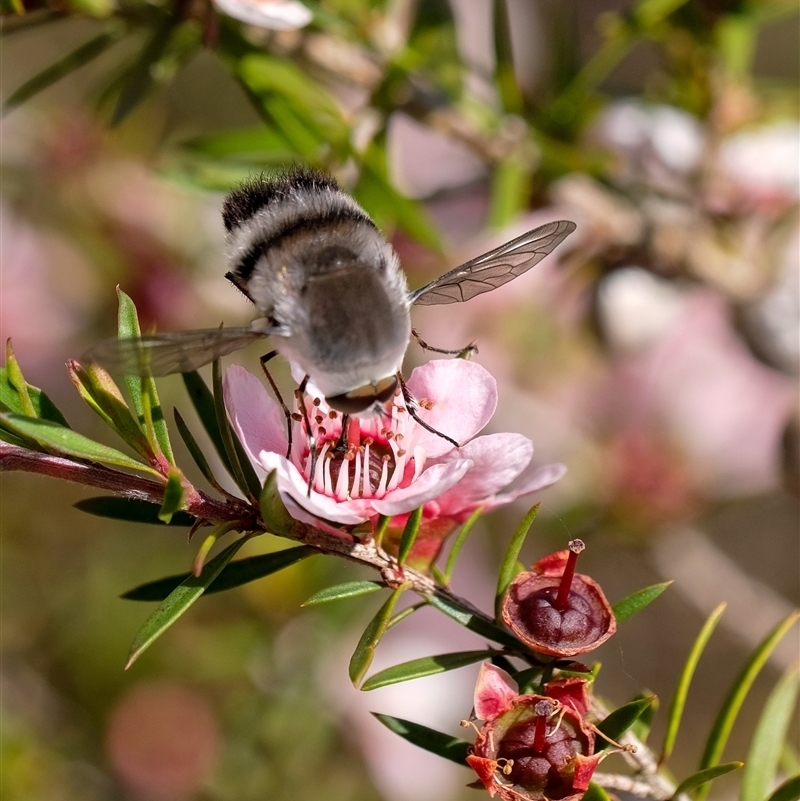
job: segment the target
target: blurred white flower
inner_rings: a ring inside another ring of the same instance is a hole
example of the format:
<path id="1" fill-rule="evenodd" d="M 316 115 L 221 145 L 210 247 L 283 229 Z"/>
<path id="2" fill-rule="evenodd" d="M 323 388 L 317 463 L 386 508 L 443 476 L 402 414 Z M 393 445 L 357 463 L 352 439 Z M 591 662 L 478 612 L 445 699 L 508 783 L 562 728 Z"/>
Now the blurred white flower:
<path id="1" fill-rule="evenodd" d="M 624 100 L 612 104 L 604 111 L 597 125 L 597 137 L 609 147 L 634 159 L 655 156 L 663 165 L 679 173 L 689 173 L 698 167 L 704 144 L 704 134 L 701 124 L 695 117 L 680 109 L 665 105 L 648 105 L 635 100 Z"/>
<path id="2" fill-rule="evenodd" d="M 304 5 L 296 0 L 213 0 L 214 4 L 218 10 L 227 15 L 240 20 L 251 25 L 278 30 L 292 30 L 301 28 L 309 24 L 313 17 L 312 12 Z"/>
<path id="3" fill-rule="evenodd" d="M 791 201 L 796 201 L 800 193 L 800 126 L 797 122 L 786 120 L 754 130 L 742 131 L 726 138 L 720 148 L 719 158 L 721 168 L 734 182 L 754 195 L 766 199 L 776 196 L 782 196 Z"/>

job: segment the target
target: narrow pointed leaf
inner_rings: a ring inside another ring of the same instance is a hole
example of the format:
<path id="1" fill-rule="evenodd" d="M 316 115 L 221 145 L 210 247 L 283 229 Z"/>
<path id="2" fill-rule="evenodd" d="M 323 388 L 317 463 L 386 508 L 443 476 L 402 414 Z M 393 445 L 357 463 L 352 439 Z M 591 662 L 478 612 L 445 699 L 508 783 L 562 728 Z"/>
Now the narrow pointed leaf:
<path id="1" fill-rule="evenodd" d="M 407 741 L 425 750 L 466 767 L 466 758 L 470 752 L 471 745 L 467 741 L 410 721 L 384 714 L 372 713 L 381 723 Z"/>
<path id="2" fill-rule="evenodd" d="M 249 538 L 245 536 L 230 545 L 205 565 L 200 576 L 190 576 L 179 586 L 173 590 L 137 633 L 132 644 L 126 668 L 129 668 L 148 647 L 183 615 L 197 600 Z"/>
<path id="3" fill-rule="evenodd" d="M 644 588 L 630 595 L 613 605 L 614 616 L 619 624 L 636 614 L 646 607 L 662 594 L 673 582 L 667 581 Z"/>
<path id="4" fill-rule="evenodd" d="M 134 418 L 117 385 L 106 371 L 94 364 L 84 368 L 72 359 L 68 364 L 70 377 L 81 395 L 108 425 L 129 445 L 148 461 L 155 457 L 155 449 L 148 440 L 138 420 Z"/>
<path id="5" fill-rule="evenodd" d="M 712 727 L 699 767 L 700 771 L 716 766 L 723 751 L 741 706 L 758 674 L 779 642 L 795 624 L 800 616 L 800 612 L 795 611 L 777 625 L 753 653 L 728 694 Z M 708 786 L 699 787 L 696 797 L 697 801 L 702 801 L 707 796 Z"/>
<path id="6" fill-rule="evenodd" d="M 636 698 L 611 713 L 598 724 L 598 729 L 607 737 L 616 741 L 631 727 L 655 700 L 655 695 L 647 698 Z M 596 751 L 602 751 L 610 745 L 606 740 L 598 737 L 596 743 Z"/>
<path id="7" fill-rule="evenodd" d="M 260 482 L 235 433 L 229 423 L 224 403 L 224 396 L 220 360 L 213 361 L 212 371 L 214 400 L 217 423 L 228 460 L 233 470 L 233 477 L 242 492 L 253 499 L 258 499 L 261 493 L 262 487 Z"/>
<path id="8" fill-rule="evenodd" d="M 774 785 L 784 743 L 791 723 L 797 716 L 797 701 L 800 684 L 800 669 L 795 666 L 781 678 L 769 696 L 761 714 L 752 739 L 742 779 L 740 801 L 764 801 Z"/>
<path id="9" fill-rule="evenodd" d="M 244 558 L 229 563 L 205 591 L 206 595 L 235 588 L 275 573 L 317 553 L 314 549 L 306 546 L 299 546 L 267 554 Z M 120 597 L 127 600 L 144 601 L 161 601 L 185 581 L 193 576 L 189 573 L 182 573 L 143 584 L 124 593 Z"/>
<path id="10" fill-rule="evenodd" d="M 138 419 L 145 432 L 151 435 L 154 440 L 152 447 L 157 447 L 171 464 L 175 463 L 167 428 L 158 396 L 154 379 L 149 374 L 125 376 Z M 117 291 L 119 304 L 118 323 L 118 338 L 135 338 L 141 335 L 137 311 L 131 298 L 118 287 Z"/>
<path id="11" fill-rule="evenodd" d="M 11 387 L 16 393 L 21 409 L 21 413 L 26 416 L 33 417 L 37 416 L 29 393 L 27 384 L 13 350 L 11 339 L 8 339 L 6 345 L 6 377 Z"/>
<path id="12" fill-rule="evenodd" d="M 33 416 L 56 423 L 68 428 L 68 422 L 47 395 L 38 388 L 26 383 L 27 395 L 33 408 Z M 0 408 L 5 407 L 2 411 L 9 411 L 21 415 L 26 416 L 24 405 L 21 397 L 9 378 L 8 367 L 0 367 Z"/>
<path id="13" fill-rule="evenodd" d="M 177 429 L 193 460 L 206 480 L 215 488 L 221 491 L 222 489 L 217 481 L 203 452 L 191 432 L 177 408 L 176 407 L 173 411 Z"/>
<path id="14" fill-rule="evenodd" d="M 503 629 L 451 601 L 436 595 L 431 595 L 427 597 L 430 604 L 465 627 L 485 638 L 500 643 L 525 650 L 524 646 L 509 633 Z"/>
<path id="15" fill-rule="evenodd" d="M 536 504 L 527 513 L 516 530 L 508 546 L 500 567 L 495 598 L 495 615 L 499 619 L 503 599 L 517 572 L 517 566 L 521 549 L 529 530 L 537 515 L 541 504 Z"/>
<path id="16" fill-rule="evenodd" d="M 409 585 L 404 583 L 395 589 L 367 626 L 358 643 L 349 663 L 349 676 L 354 686 L 358 687 L 360 683 L 370 666 L 377 646 L 386 630 L 397 602 Z"/>
<path id="17" fill-rule="evenodd" d="M 52 64 L 27 81 L 9 96 L 2 107 L 2 115 L 4 115 L 79 68 L 95 59 L 121 38 L 125 28 L 121 28 L 103 33 L 87 42 Z"/>
<path id="18" fill-rule="evenodd" d="M 449 585 L 460 552 L 468 536 L 475 524 L 480 518 L 483 512 L 483 507 L 478 507 L 462 526 L 455 538 L 449 553 L 444 571 L 444 583 Z"/>
<path id="19" fill-rule="evenodd" d="M 735 761 L 714 766 L 697 772 L 680 783 L 673 794 L 673 798 L 677 798 L 682 795 L 690 792 L 701 786 L 706 784 L 719 777 L 742 767 L 744 762 Z"/>
<path id="20" fill-rule="evenodd" d="M 351 581 L 326 588 L 316 593 L 307 599 L 301 606 L 306 607 L 359 596 L 370 594 L 383 588 L 383 584 L 373 581 Z"/>
<path id="21" fill-rule="evenodd" d="M 81 500 L 74 504 L 74 507 L 89 514 L 104 518 L 157 525 L 165 525 L 164 521 L 159 518 L 160 506 L 143 500 L 111 496 L 99 496 Z M 196 519 L 193 515 L 178 511 L 173 514 L 168 525 L 187 527 L 193 525 Z"/>
<path id="22" fill-rule="evenodd" d="M 136 470 L 161 477 L 155 470 L 115 449 L 96 442 L 63 426 L 44 420 L 24 417 L 10 413 L 0 413 L 0 423 L 13 434 L 37 444 L 46 451 L 73 457 Z"/>
<path id="23" fill-rule="evenodd" d="M 217 420 L 214 396 L 198 372 L 194 371 L 182 374 L 183 381 L 196 412 L 218 455 L 229 474 L 233 477 L 232 468 L 230 464 Z"/>
<path id="24" fill-rule="evenodd" d="M 800 798 L 800 773 L 788 779 L 775 790 L 766 801 L 798 801 Z"/>
<path id="25" fill-rule="evenodd" d="M 426 601 L 422 601 L 405 608 L 391 618 L 387 625 L 387 630 L 391 629 L 420 609 L 425 607 L 428 605 Z"/>
<path id="26" fill-rule="evenodd" d="M 704 624 L 694 643 L 683 668 L 667 713 L 667 725 L 660 760 L 661 765 L 669 759 L 675 744 L 687 698 L 690 685 L 700 658 L 718 622 L 726 607 L 724 603 L 714 609 Z"/>
<path id="27" fill-rule="evenodd" d="M 182 474 L 177 469 L 173 468 L 169 472 L 164 491 L 164 495 L 162 505 L 158 516 L 164 523 L 168 524 L 171 520 L 173 515 L 180 510 L 184 500 L 184 489 L 182 481 Z"/>
<path id="28" fill-rule="evenodd" d="M 398 550 L 398 561 L 400 565 L 404 564 L 416 540 L 419 530 L 422 517 L 422 507 L 420 507 L 410 513 L 402 534 Z"/>
<path id="29" fill-rule="evenodd" d="M 490 650 L 459 652 L 421 658 L 393 666 L 375 674 L 365 681 L 361 688 L 364 692 L 393 684 L 439 674 L 466 666 L 490 658 L 494 652 Z"/>

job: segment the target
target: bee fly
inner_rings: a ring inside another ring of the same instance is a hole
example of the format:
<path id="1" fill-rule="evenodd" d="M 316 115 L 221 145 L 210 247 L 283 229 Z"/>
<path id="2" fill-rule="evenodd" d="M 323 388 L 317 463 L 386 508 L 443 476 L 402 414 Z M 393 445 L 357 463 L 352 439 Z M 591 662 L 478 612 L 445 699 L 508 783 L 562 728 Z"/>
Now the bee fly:
<path id="1" fill-rule="evenodd" d="M 310 379 L 332 408 L 348 416 L 378 412 L 401 389 L 410 413 L 425 427 L 433 430 L 416 416 L 414 405 L 403 383 L 400 368 L 411 335 L 410 306 L 458 303 L 505 284 L 537 264 L 575 229 L 575 224 L 565 220 L 548 223 L 458 267 L 417 290 L 409 291 L 397 255 L 365 211 L 326 174 L 298 167 L 275 179 L 255 177 L 227 195 L 221 215 L 227 232 L 228 279 L 251 300 L 261 314 L 249 327 L 204 329 L 101 342 L 86 355 L 93 361 L 130 372 L 158 375 L 192 371 L 255 340 L 272 336 L 276 351 L 262 358 L 262 364 L 277 352 L 298 366 L 307 376 L 300 388 Z"/>

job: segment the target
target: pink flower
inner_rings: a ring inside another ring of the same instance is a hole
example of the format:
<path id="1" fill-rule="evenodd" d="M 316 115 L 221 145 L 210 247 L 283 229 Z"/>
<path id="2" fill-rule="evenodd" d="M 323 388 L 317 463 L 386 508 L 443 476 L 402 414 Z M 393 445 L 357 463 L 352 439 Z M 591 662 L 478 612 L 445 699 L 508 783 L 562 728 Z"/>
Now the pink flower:
<path id="1" fill-rule="evenodd" d="M 342 441 L 342 417 L 308 386 L 306 410 L 315 432 L 318 452 L 310 493 L 308 489 L 312 458 L 299 407 L 294 412 L 291 453 L 287 456 L 288 444 L 284 416 L 261 382 L 241 367 L 232 366 L 226 371 L 225 398 L 229 419 L 260 476 L 276 470 L 279 491 L 290 512 L 299 520 L 318 524 L 319 519 L 341 525 L 354 525 L 381 515 L 402 516 L 423 505 L 426 522 L 446 518 L 447 525 L 435 526 L 440 542 L 456 523 L 480 506 L 490 509 L 555 482 L 566 471 L 562 465 L 548 465 L 519 480 L 532 457 L 533 445 L 519 434 L 494 434 L 476 437 L 495 411 L 497 396 L 495 379 L 480 365 L 467 360 L 434 360 L 413 371 L 406 384 L 419 405 L 418 414 L 430 426 L 461 444 L 460 448 L 422 427 L 409 414 L 401 396 L 396 397 L 383 415 L 349 419 L 345 447 Z M 517 478 L 515 487 L 506 487 Z"/>

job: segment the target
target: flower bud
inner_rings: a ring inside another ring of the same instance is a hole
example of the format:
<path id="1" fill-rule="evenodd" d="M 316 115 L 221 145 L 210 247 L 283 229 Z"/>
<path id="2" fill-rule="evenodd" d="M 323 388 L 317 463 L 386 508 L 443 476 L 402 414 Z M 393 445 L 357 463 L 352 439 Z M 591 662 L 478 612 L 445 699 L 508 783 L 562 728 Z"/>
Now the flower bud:
<path id="1" fill-rule="evenodd" d="M 616 622 L 611 607 L 598 584 L 588 577 L 574 572 L 578 554 L 585 547 L 580 540 L 572 540 L 569 550 L 560 551 L 543 558 L 533 566 L 533 572 L 522 573 L 515 578 L 503 600 L 501 612 L 502 620 L 520 640 L 537 652 L 558 657 L 570 657 L 593 650 L 616 632 Z"/>

